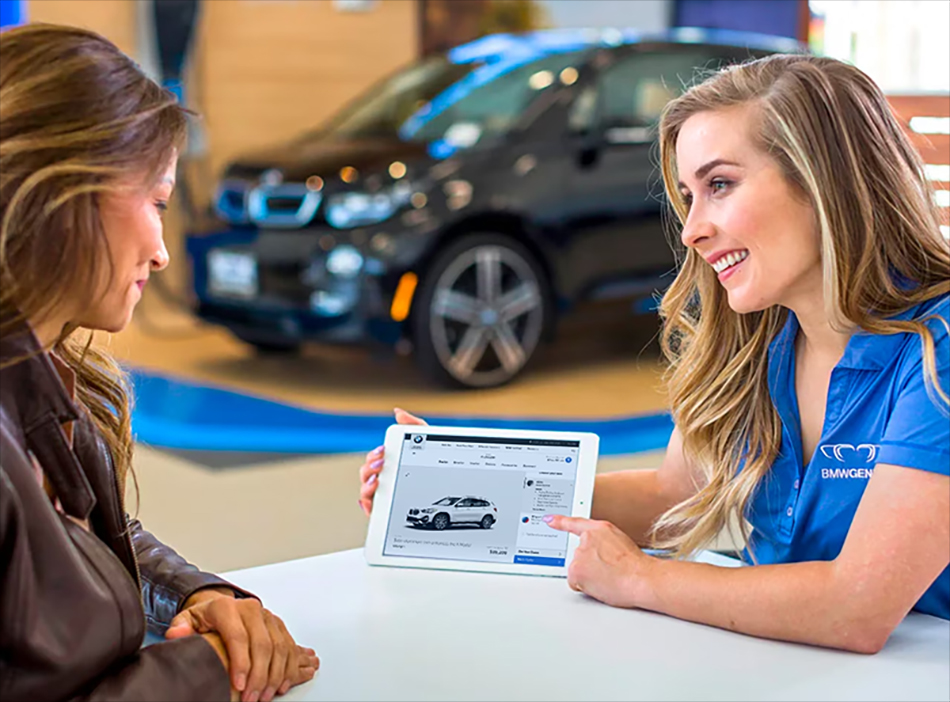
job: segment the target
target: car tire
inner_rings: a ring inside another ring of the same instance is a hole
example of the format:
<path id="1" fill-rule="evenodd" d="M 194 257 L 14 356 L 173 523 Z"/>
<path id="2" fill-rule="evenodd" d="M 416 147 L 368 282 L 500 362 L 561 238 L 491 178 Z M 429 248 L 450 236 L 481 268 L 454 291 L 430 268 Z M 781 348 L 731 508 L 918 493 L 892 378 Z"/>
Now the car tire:
<path id="1" fill-rule="evenodd" d="M 412 330 L 416 360 L 424 373 L 440 384 L 458 388 L 485 388 L 503 385 L 519 376 L 534 356 L 553 315 L 552 296 L 544 270 L 533 254 L 516 239 L 498 234 L 482 233 L 468 235 L 449 245 L 435 257 L 423 276 L 423 283 L 413 308 Z"/>
<path id="2" fill-rule="evenodd" d="M 434 516 L 432 521 L 432 525 L 434 529 L 439 531 L 444 530 L 450 526 L 451 521 L 449 515 L 444 513 L 440 513 Z"/>
<path id="3" fill-rule="evenodd" d="M 493 526 L 495 519 L 490 515 L 486 515 L 481 519 L 480 525 L 482 529 L 489 529 Z"/>

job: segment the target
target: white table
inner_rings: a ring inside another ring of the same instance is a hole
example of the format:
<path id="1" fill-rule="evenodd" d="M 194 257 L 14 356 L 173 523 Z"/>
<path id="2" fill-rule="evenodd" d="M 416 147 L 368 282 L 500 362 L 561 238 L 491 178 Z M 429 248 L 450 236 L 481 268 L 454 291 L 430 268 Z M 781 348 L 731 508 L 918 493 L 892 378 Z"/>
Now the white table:
<path id="1" fill-rule="evenodd" d="M 366 566 L 360 549 L 228 573 L 224 576 L 262 597 L 267 607 L 281 616 L 298 642 L 315 648 L 323 663 L 314 680 L 291 691 L 285 700 L 912 700 L 950 700 L 950 621 L 912 613 L 897 629 L 881 653 L 869 656 L 752 638 L 647 612 L 615 609 L 570 591 L 564 579 Z M 726 566 L 730 561 L 709 553 L 703 560 Z"/>

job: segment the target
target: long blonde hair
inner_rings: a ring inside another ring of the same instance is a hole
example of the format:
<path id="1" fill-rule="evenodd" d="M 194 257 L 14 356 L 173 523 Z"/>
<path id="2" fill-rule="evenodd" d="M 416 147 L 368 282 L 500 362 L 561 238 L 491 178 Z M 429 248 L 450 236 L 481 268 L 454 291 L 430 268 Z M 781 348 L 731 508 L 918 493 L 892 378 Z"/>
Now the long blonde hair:
<path id="1" fill-rule="evenodd" d="M 922 339 L 925 374 L 934 399 L 946 407 L 949 395 L 937 383 L 933 335 L 922 321 L 888 321 L 884 319 L 950 291 L 950 251 L 940 232 L 938 212 L 920 157 L 900 127 L 880 89 L 859 69 L 834 59 L 802 55 L 776 55 L 721 70 L 667 105 L 660 122 L 661 165 L 667 197 L 681 225 L 689 212 L 679 188 L 674 148 L 683 124 L 694 114 L 748 104 L 755 110 L 755 145 L 777 161 L 791 187 L 811 203 L 820 233 L 824 302 L 832 327 L 840 331 L 859 329 L 876 334 L 917 333 Z M 688 251 L 659 308 L 664 325 L 660 344 L 669 363 L 666 377 L 674 421 L 682 435 L 685 459 L 701 476 L 697 494 L 665 512 L 653 526 L 654 544 L 681 558 L 709 544 L 720 532 L 739 525 L 741 541 L 749 541 L 746 506 L 778 454 L 782 436 L 781 423 L 770 397 L 767 375 L 769 345 L 786 322 L 787 310 L 777 306 L 747 315 L 733 312 L 712 268 L 693 250 Z"/>
<path id="2" fill-rule="evenodd" d="M 13 334 L 26 322 L 36 324 L 69 304 L 91 305 L 105 275 L 111 278 L 113 264 L 105 241 L 97 203 L 103 193 L 115 191 L 120 181 L 134 178 L 154 183 L 181 147 L 186 134 L 186 115 L 172 94 L 148 79 L 133 61 L 107 40 L 92 32 L 76 28 L 37 24 L 0 32 L 0 335 Z M 92 336 L 73 327 L 65 329 L 51 349 L 76 373 L 77 400 L 102 433 L 113 460 L 121 497 L 131 461 L 130 395 L 123 370 L 103 351 L 91 346 Z"/>

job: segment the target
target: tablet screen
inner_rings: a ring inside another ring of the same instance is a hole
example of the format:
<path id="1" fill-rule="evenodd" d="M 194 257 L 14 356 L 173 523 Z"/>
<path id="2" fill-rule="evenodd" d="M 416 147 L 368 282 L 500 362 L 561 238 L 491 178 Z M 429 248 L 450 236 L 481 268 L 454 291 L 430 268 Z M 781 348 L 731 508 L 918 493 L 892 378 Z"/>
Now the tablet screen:
<path id="1" fill-rule="evenodd" d="M 576 440 L 518 439 L 405 433 L 394 483 L 393 502 L 382 555 L 564 567 L 568 544 L 568 534 L 550 529 L 541 519 L 547 514 L 570 514 L 573 503 L 580 442 Z"/>

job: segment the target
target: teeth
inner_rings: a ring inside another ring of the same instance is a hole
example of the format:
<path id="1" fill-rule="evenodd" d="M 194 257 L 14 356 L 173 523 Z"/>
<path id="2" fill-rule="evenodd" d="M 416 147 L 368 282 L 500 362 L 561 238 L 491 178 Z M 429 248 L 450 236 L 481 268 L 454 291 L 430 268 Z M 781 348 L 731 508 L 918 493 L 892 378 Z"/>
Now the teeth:
<path id="1" fill-rule="evenodd" d="M 742 251 L 740 252 L 732 252 L 721 258 L 712 266 L 717 273 L 720 273 L 748 257 L 748 251 Z"/>

